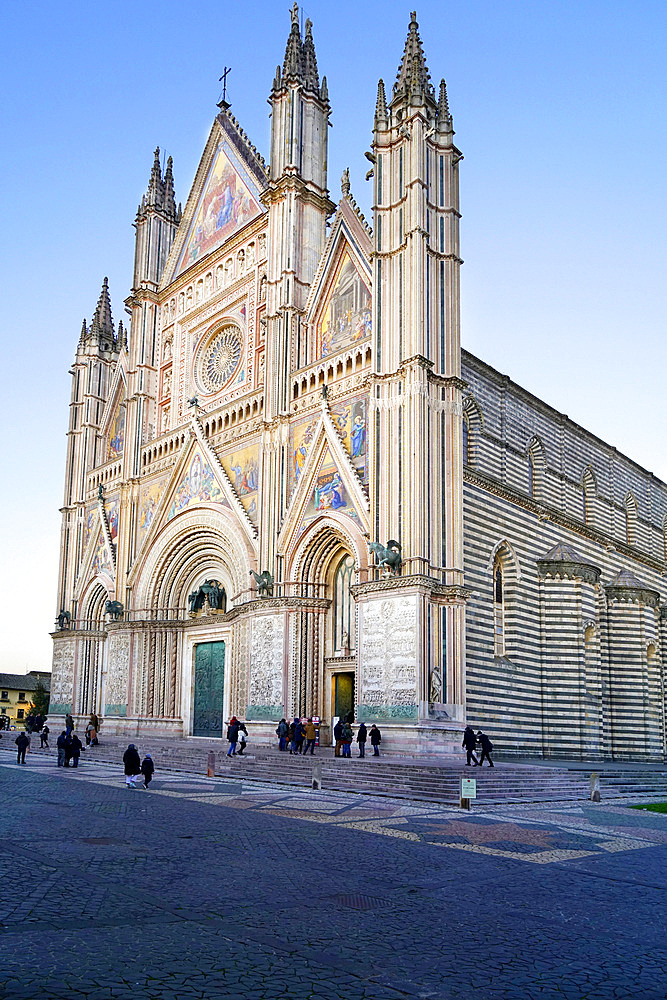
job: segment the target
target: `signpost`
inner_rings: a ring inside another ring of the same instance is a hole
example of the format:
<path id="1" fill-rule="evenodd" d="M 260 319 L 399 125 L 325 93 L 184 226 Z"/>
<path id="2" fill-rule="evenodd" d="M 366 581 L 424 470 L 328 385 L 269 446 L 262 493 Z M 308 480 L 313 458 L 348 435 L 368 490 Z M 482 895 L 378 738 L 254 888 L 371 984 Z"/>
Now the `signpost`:
<path id="1" fill-rule="evenodd" d="M 462 778 L 461 781 L 460 807 L 465 809 L 470 810 L 471 806 L 471 800 L 476 798 L 476 779 Z"/>

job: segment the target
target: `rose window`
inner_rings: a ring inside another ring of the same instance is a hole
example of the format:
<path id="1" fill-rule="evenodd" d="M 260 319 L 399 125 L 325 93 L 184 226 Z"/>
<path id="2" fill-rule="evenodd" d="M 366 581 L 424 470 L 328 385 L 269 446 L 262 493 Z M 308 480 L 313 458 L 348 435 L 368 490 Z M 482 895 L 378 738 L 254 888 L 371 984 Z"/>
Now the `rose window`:
<path id="1" fill-rule="evenodd" d="M 236 326 L 229 326 L 224 328 L 210 341 L 201 354 L 197 370 L 198 380 L 206 393 L 213 393 L 219 391 L 229 380 L 234 373 L 241 359 L 242 341 L 240 332 Z"/>

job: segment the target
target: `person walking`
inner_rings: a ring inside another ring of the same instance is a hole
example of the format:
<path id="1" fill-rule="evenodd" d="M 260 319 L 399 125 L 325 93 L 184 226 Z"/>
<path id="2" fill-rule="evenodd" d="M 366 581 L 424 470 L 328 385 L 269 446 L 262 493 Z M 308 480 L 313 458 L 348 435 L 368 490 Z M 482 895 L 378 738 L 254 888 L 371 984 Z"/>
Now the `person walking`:
<path id="1" fill-rule="evenodd" d="M 72 755 L 72 735 L 66 733 L 65 742 L 65 757 L 64 766 L 69 768 Z"/>
<path id="2" fill-rule="evenodd" d="M 227 756 L 230 757 L 236 754 L 237 743 L 238 741 L 239 725 L 238 721 L 234 715 L 231 719 L 227 729 L 227 739 L 230 745 Z"/>
<path id="3" fill-rule="evenodd" d="M 279 739 L 279 751 L 285 751 L 287 744 L 287 740 L 289 732 L 289 727 L 285 719 L 281 718 L 277 728 L 276 733 Z"/>
<path id="4" fill-rule="evenodd" d="M 83 746 L 77 735 L 73 733 L 70 739 L 70 745 L 72 766 L 76 768 L 79 764 L 79 759 Z"/>
<path id="5" fill-rule="evenodd" d="M 17 756 L 17 764 L 25 764 L 25 755 L 30 742 L 28 736 L 23 731 L 14 739 L 18 749 Z"/>
<path id="6" fill-rule="evenodd" d="M 358 743 L 359 753 L 359 757 L 365 757 L 365 744 L 366 746 L 368 732 L 364 722 L 361 722 L 359 726 L 356 741 Z"/>
<path id="7" fill-rule="evenodd" d="M 141 772 L 141 763 L 139 754 L 134 744 L 130 743 L 123 756 L 126 788 L 134 788 L 136 778 Z"/>
<path id="8" fill-rule="evenodd" d="M 304 757 L 310 750 L 311 756 L 314 755 L 314 751 L 317 733 L 316 732 L 316 728 L 311 717 L 308 719 L 305 725 L 305 737 L 306 743 L 304 753 Z"/>
<path id="9" fill-rule="evenodd" d="M 45 723 L 40 733 L 40 749 L 49 748 L 48 740 L 48 736 L 50 731 L 48 726 Z"/>
<path id="10" fill-rule="evenodd" d="M 334 727 L 333 733 L 335 740 L 335 744 L 334 757 L 340 757 L 341 755 L 342 742 L 343 722 L 340 717 Z"/>
<path id="11" fill-rule="evenodd" d="M 381 733 L 378 727 L 374 724 L 372 724 L 370 732 L 370 742 L 373 748 L 373 756 L 380 756 L 379 749 L 379 745 L 381 741 Z"/>
<path id="12" fill-rule="evenodd" d="M 342 733 L 341 737 L 342 743 L 342 756 L 346 758 L 351 758 L 351 744 L 353 740 L 353 731 L 349 721 L 344 721 L 342 728 Z"/>
<path id="13" fill-rule="evenodd" d="M 141 765 L 141 771 L 144 781 L 143 787 L 147 790 L 154 772 L 154 764 L 150 754 L 147 752 Z"/>
<path id="14" fill-rule="evenodd" d="M 483 762 L 485 758 L 488 760 L 490 767 L 495 767 L 491 759 L 490 754 L 493 750 L 493 745 L 487 734 L 480 730 L 477 734 L 477 738 L 482 751 L 479 760 L 479 766 L 483 766 Z"/>
<path id="15" fill-rule="evenodd" d="M 472 761 L 473 766 L 478 766 L 479 762 L 475 756 L 474 751 L 477 743 L 477 739 L 473 729 L 470 725 L 465 727 L 463 735 L 462 746 L 466 751 L 467 757 L 466 766 L 470 766 Z"/>
<path id="16" fill-rule="evenodd" d="M 57 767 L 64 767 L 65 763 L 67 739 L 66 731 L 63 730 L 57 741 Z"/>
<path id="17" fill-rule="evenodd" d="M 247 736 L 248 734 L 246 726 L 244 722 L 239 722 L 239 744 L 238 755 L 243 755 L 247 744 Z"/>
<path id="18" fill-rule="evenodd" d="M 71 735 L 71 734 L 75 727 L 74 721 L 72 716 L 69 712 L 65 718 L 67 736 Z"/>

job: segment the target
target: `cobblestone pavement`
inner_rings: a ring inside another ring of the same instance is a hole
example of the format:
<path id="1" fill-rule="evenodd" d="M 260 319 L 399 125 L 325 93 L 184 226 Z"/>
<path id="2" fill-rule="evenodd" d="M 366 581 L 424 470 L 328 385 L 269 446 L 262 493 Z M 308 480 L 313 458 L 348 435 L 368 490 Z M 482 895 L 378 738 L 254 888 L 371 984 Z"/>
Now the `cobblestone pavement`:
<path id="1" fill-rule="evenodd" d="M 0 998 L 205 1000 L 389 1000 L 393 998 L 513 1000 L 539 998 L 664 1000 L 667 982 L 667 936 L 664 917 L 667 882 L 667 817 L 610 805 L 506 806 L 487 812 L 333 792 L 312 792 L 185 775 L 157 776 L 150 790 L 125 790 L 121 767 L 87 763 L 76 771 L 55 769 L 53 759 L 36 757 L 24 766 L 0 761 L 3 809 L 0 813 L 2 896 L 0 903 Z"/>

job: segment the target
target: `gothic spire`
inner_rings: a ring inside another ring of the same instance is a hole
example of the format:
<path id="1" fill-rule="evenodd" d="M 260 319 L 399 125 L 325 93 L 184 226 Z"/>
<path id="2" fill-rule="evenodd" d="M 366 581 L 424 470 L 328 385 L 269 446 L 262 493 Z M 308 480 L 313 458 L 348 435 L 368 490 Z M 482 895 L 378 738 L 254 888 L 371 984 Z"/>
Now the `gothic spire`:
<path id="1" fill-rule="evenodd" d="M 93 317 L 89 333 L 107 337 L 113 340 L 114 334 L 114 329 L 111 311 L 111 306 L 108 287 L 108 278 L 104 277 L 102 288 Z"/>
<path id="2" fill-rule="evenodd" d="M 452 123 L 452 119 L 449 108 L 445 79 L 441 79 L 438 104 L 437 117 L 438 127 L 443 131 L 447 131 L 451 129 Z"/>
<path id="3" fill-rule="evenodd" d="M 160 149 L 158 145 L 155 151 L 153 164 L 149 181 L 147 199 L 148 204 L 154 206 L 161 207 L 164 195 L 164 187 L 161 175 L 160 160 Z"/>
<path id="4" fill-rule="evenodd" d="M 306 88 L 319 92 L 319 80 L 314 42 L 312 35 L 312 23 L 310 19 L 307 19 L 305 25 L 305 36 L 302 49 L 303 61 L 304 83 Z"/>
<path id="5" fill-rule="evenodd" d="M 376 127 L 382 123 L 386 123 L 387 119 L 387 108 L 384 82 L 382 78 L 381 78 L 378 83 L 377 101 L 376 102 L 375 119 Z"/>
<path id="6" fill-rule="evenodd" d="M 298 4 L 295 0 L 291 10 L 291 30 L 287 42 L 283 67 L 283 78 L 291 77 L 300 80 L 303 78 L 303 49 L 299 23 L 299 11 Z"/>
<path id="7" fill-rule="evenodd" d="M 416 12 L 411 12 L 411 18 L 403 55 L 398 71 L 393 90 L 393 99 L 407 98 L 411 102 L 423 105 L 425 98 L 435 104 L 434 89 L 430 81 L 430 76 L 426 63 L 416 17 Z"/>
<path id="8" fill-rule="evenodd" d="M 174 217 L 176 216 L 176 210 L 174 186 L 172 169 L 173 165 L 172 156 L 168 156 L 164 178 L 163 187 L 163 205 L 167 214 Z"/>

